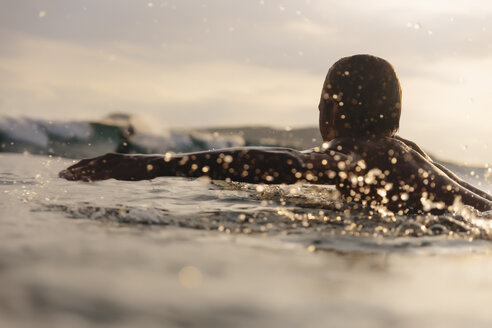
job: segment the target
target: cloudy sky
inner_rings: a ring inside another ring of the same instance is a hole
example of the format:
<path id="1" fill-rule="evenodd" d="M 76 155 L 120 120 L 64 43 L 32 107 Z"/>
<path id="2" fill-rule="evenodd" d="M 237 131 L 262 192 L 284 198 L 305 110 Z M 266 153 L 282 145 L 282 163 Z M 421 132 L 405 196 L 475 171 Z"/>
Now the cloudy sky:
<path id="1" fill-rule="evenodd" d="M 108 113 L 117 111 L 136 114 L 156 126 L 178 127 L 197 126 L 235 126 L 257 124 L 281 127 L 314 126 L 317 121 L 317 105 L 322 83 L 329 66 L 340 57 L 360 53 L 369 53 L 385 58 L 395 66 L 401 80 L 404 99 L 400 134 L 413 140 L 437 155 L 467 162 L 492 165 L 492 36 L 492 1 L 418 0 L 405 1 L 305 0 L 170 0 L 166 1 L 114 0 L 16 0 L 0 2 L 0 114 L 55 119 L 98 119 Z"/>

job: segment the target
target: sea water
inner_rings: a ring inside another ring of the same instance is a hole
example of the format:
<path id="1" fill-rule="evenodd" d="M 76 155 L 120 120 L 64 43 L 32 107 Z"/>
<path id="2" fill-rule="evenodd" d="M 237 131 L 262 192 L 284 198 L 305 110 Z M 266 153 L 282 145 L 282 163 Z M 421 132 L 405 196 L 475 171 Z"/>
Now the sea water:
<path id="1" fill-rule="evenodd" d="M 342 201 L 333 187 L 308 185 L 270 186 L 195 179 L 165 177 L 150 181 L 128 182 L 111 180 L 92 183 L 70 182 L 57 177 L 58 171 L 73 163 L 72 159 L 49 155 L 52 132 L 38 149 L 48 150 L 46 155 L 0 153 L 0 322 L 2 326 L 33 327 L 133 326 L 140 325 L 160 327 L 299 326 L 337 326 L 412 327 L 418 325 L 456 327 L 490 327 L 490 289 L 492 266 L 489 256 L 492 212 L 481 213 L 465 207 L 451 214 L 402 216 L 365 209 Z M 483 189 L 491 190 L 487 168 L 461 168 L 458 173 Z M 9 138 L 15 142 L 21 139 L 32 145 L 27 128 L 24 137 Z M 217 142 L 218 136 L 210 133 L 200 145 L 207 147 L 206 140 Z M 248 143 L 234 137 L 219 139 L 223 142 Z M 72 141 L 90 137 L 94 130 L 88 129 L 89 133 L 81 137 L 68 136 Z M 199 147 L 190 140 L 186 149 Z M 58 128 L 57 141 L 65 138 Z"/>

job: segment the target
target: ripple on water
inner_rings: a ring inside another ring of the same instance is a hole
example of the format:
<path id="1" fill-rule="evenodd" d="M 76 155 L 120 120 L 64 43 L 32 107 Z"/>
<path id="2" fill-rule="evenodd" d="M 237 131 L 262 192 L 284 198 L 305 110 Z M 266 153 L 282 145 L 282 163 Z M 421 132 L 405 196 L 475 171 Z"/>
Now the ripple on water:
<path id="1" fill-rule="evenodd" d="M 458 214 L 426 215 L 396 215 L 385 212 L 380 212 L 354 204 L 342 202 L 336 190 L 332 187 L 299 185 L 291 186 L 268 186 L 258 192 L 255 185 L 236 183 L 221 183 L 209 185 L 208 192 L 220 192 L 220 197 L 214 197 L 214 193 L 196 194 L 189 199 L 189 207 L 197 211 L 183 213 L 167 208 L 165 199 L 161 202 L 162 206 L 130 206 L 123 204 L 116 204 L 112 206 L 99 206 L 86 202 L 67 204 L 43 204 L 35 211 L 58 211 L 66 213 L 67 217 L 77 219 L 81 218 L 133 225 L 167 225 L 233 234 L 248 234 L 270 236 L 277 236 L 308 245 L 316 250 L 340 248 L 344 243 L 338 238 L 344 238 L 361 249 L 372 250 L 396 250 L 426 247 L 453 243 L 469 242 L 473 240 L 487 241 L 492 239 L 491 227 L 489 223 L 492 218 L 492 212 L 481 213 L 468 209 Z M 181 199 L 181 203 L 186 203 L 187 199 Z"/>

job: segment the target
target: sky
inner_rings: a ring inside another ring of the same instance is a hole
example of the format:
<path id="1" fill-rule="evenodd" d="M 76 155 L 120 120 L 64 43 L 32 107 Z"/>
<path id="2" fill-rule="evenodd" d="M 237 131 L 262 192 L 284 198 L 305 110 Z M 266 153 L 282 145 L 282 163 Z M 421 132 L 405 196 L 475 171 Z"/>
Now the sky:
<path id="1" fill-rule="evenodd" d="M 492 1 L 420 0 L 403 1 L 393 0 L 360 1 L 352 0 L 213 0 L 209 1 L 189 0 L 146 1 L 134 0 L 16 0 L 0 2 L 0 115 L 32 117 L 55 120 L 97 120 L 112 112 L 124 112 L 137 115 L 153 129 L 214 126 L 268 125 L 281 128 L 315 126 L 317 122 L 319 96 L 326 72 L 338 58 L 359 53 L 369 53 L 386 59 L 393 64 L 399 76 L 403 91 L 402 115 L 399 133 L 441 158 L 482 165 L 492 165 L 492 97 L 489 91 L 492 79 Z"/>

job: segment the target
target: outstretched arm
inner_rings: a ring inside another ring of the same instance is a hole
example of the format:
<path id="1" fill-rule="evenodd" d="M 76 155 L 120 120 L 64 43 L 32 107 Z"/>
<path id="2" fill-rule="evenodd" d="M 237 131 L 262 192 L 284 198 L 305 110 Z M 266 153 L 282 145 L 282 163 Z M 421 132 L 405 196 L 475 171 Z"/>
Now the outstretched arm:
<path id="1" fill-rule="evenodd" d="M 316 183 L 336 184 L 341 170 L 347 171 L 352 169 L 353 163 L 352 158 L 344 154 L 330 154 L 315 152 L 303 153 L 289 149 L 279 148 L 240 148 L 175 155 L 155 156 L 108 154 L 94 158 L 82 160 L 74 165 L 60 172 L 59 176 L 68 180 L 75 180 L 92 181 L 109 179 L 128 180 L 133 181 L 151 179 L 161 176 L 171 176 L 194 177 L 207 176 L 213 179 L 258 183 L 276 184 L 285 183 L 289 184 L 301 181 Z M 339 162 L 345 162 L 341 166 Z"/>

